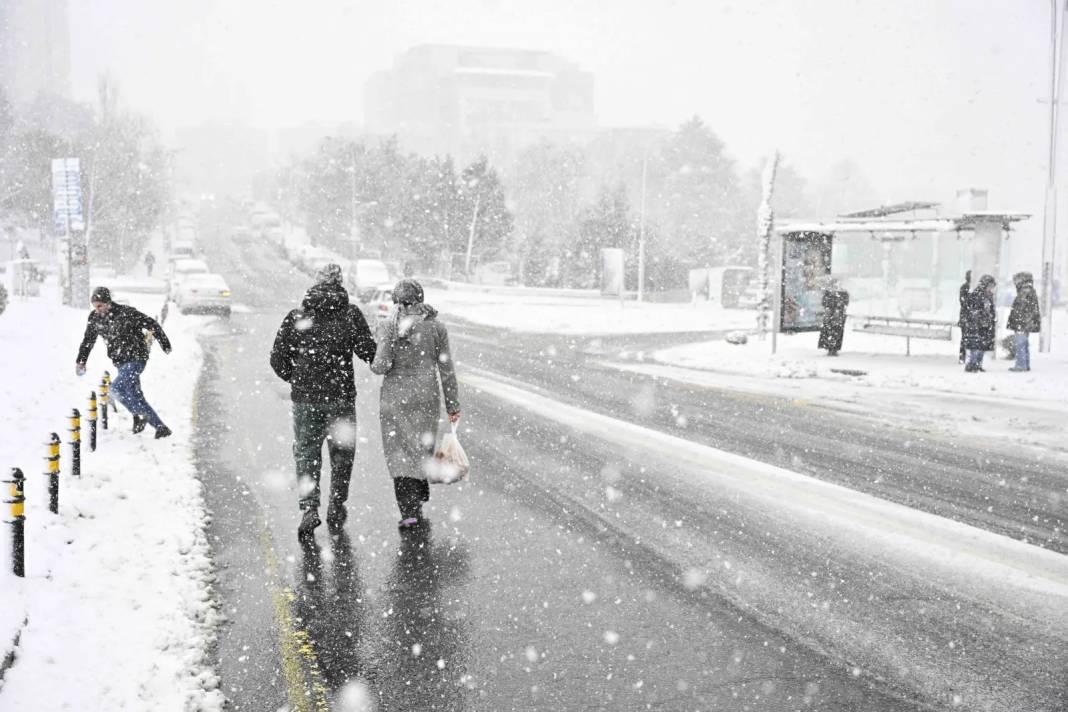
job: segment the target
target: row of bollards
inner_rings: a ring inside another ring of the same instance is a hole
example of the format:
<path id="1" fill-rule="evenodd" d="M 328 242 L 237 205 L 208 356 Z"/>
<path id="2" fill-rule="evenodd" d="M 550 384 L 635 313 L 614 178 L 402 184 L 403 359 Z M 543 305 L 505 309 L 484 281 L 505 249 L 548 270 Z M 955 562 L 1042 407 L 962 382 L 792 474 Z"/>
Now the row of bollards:
<path id="1" fill-rule="evenodd" d="M 12 569 L 15 576 L 24 578 L 25 564 L 25 476 L 20 468 L 11 468 L 11 479 L 1 481 L 9 486 L 9 496 L 3 501 L 10 506 L 10 519 L 4 521 L 12 526 Z M 99 400 L 96 391 L 90 392 L 88 413 L 89 427 L 89 451 L 96 451 L 98 440 L 97 424 L 99 415 L 101 429 L 108 430 L 108 411 L 115 408 L 109 398 L 111 381 L 110 373 L 105 371 L 99 386 Z M 58 514 L 61 461 L 61 441 L 58 433 L 51 433 L 49 440 L 45 444 L 47 450 L 45 475 L 47 479 L 48 507 L 51 513 Z M 81 412 L 76 408 L 71 411 L 69 422 L 71 465 L 70 472 L 73 477 L 81 477 Z"/>

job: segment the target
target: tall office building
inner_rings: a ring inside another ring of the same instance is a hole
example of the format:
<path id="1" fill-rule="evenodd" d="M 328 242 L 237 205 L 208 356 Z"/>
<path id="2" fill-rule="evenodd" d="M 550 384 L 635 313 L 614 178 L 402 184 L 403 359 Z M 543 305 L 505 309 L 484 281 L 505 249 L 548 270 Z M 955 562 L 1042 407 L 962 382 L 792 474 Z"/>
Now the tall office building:
<path id="1" fill-rule="evenodd" d="M 15 106 L 28 106 L 42 94 L 48 94 L 67 99 L 71 97 L 69 15 L 67 0 L 0 0 L 0 87 Z"/>
<path id="2" fill-rule="evenodd" d="M 588 135 L 595 127 L 592 74 L 579 69 L 575 64 L 549 52 L 525 50 L 437 45 L 419 45 L 397 56 L 392 69 L 376 73 L 368 80 L 365 90 L 365 116 L 367 131 L 376 134 L 396 134 L 408 148 L 427 153 L 451 153 L 464 159 L 481 152 L 503 161 L 540 137 L 563 138 Z"/>

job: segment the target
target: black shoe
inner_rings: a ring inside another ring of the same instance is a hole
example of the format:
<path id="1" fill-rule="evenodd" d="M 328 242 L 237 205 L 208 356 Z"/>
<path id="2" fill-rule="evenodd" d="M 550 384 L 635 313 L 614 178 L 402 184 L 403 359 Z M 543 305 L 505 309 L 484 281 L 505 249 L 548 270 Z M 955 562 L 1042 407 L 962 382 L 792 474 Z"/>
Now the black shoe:
<path id="1" fill-rule="evenodd" d="M 341 528 L 347 520 L 347 509 L 344 503 L 331 503 L 328 508 L 327 515 L 327 525 L 330 530 L 335 531 Z"/>
<path id="2" fill-rule="evenodd" d="M 303 542 L 314 537 L 314 531 L 321 523 L 317 508 L 311 507 L 304 510 L 301 522 L 298 527 L 298 539 Z"/>
<path id="3" fill-rule="evenodd" d="M 134 414 L 133 419 L 132 432 L 136 434 L 141 432 L 145 430 L 147 423 L 147 418 L 142 417 Z"/>
<path id="4" fill-rule="evenodd" d="M 159 439 L 168 437 L 172 435 L 172 431 L 165 425 L 161 425 L 156 428 L 155 439 Z"/>

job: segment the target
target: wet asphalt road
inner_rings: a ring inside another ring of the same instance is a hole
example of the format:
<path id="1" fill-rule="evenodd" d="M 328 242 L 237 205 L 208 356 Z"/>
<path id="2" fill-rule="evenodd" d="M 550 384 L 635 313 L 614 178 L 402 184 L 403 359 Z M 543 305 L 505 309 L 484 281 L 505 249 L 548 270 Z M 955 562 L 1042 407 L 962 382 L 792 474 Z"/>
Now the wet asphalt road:
<path id="1" fill-rule="evenodd" d="M 220 575 L 219 594 L 229 621 L 220 634 L 218 661 L 232 709 L 340 709 L 366 695 L 382 710 L 435 709 L 899 710 L 933 708 L 998 709 L 999 700 L 1026 699 L 1032 709 L 1058 709 L 1065 696 L 1058 636 L 989 609 L 969 639 L 978 619 L 946 612 L 965 599 L 961 592 L 932 588 L 876 560 L 862 561 L 791 531 L 759 512 L 733 507 L 693 487 L 666 462 L 647 462 L 606 445 L 577 437 L 564 426 L 533 418 L 463 384 L 465 444 L 477 467 L 471 484 L 434 490 L 428 531 L 400 534 L 376 424 L 377 388 L 364 367 L 358 367 L 360 449 L 350 500 L 352 516 L 341 537 L 318 531 L 319 550 L 298 546 L 287 388 L 268 370 L 267 352 L 277 324 L 309 283 L 268 248 L 220 239 L 208 255 L 250 310 L 209 326 L 199 402 L 199 461 L 214 519 L 211 533 Z M 1052 466 L 988 452 L 966 455 L 951 443 L 901 433 L 786 401 L 687 388 L 597 367 L 592 354 L 611 353 L 616 343 L 513 336 L 504 344 L 485 329 L 453 323 L 449 328 L 459 365 L 517 377 L 560 400 L 820 477 L 1058 549 L 1063 546 L 1063 520 L 1051 495 L 1062 482 Z M 709 561 L 754 562 L 746 575 L 785 593 L 746 589 L 705 570 Z M 1033 645 L 1032 653 L 999 673 L 984 667 L 1016 646 Z M 836 604 L 810 615 L 781 604 L 799 597 Z M 948 649 L 942 664 L 899 657 Z M 833 628 L 872 643 L 839 646 Z M 902 627 L 877 623 L 912 621 L 908 645 L 896 640 Z M 1015 677 L 1015 687 L 999 692 L 1004 677 Z"/>

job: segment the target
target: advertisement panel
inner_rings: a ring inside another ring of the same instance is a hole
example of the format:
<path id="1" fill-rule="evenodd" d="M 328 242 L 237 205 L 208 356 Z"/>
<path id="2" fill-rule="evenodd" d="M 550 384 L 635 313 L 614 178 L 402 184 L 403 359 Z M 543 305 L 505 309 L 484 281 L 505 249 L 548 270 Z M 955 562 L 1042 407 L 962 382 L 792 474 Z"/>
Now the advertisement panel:
<path id="1" fill-rule="evenodd" d="M 624 250 L 617 248 L 602 248 L 601 253 L 601 294 L 608 296 L 622 296 L 624 287 Z"/>
<path id="2" fill-rule="evenodd" d="M 822 319 L 822 297 L 827 278 L 831 272 L 831 258 L 833 238 L 831 234 L 808 232 L 783 234 L 782 292 L 780 320 L 781 332 L 819 331 Z"/>

